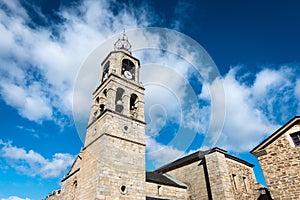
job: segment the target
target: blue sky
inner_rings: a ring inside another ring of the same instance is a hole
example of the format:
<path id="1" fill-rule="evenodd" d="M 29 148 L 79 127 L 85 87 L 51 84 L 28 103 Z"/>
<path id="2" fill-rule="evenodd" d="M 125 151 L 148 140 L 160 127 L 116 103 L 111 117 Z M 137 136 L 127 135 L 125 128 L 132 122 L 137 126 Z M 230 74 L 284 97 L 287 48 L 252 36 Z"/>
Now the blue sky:
<path id="1" fill-rule="evenodd" d="M 0 200 L 41 199 L 51 191 L 60 187 L 60 181 L 83 145 L 76 128 L 73 115 L 74 92 L 80 76 L 82 65 L 91 53 L 108 41 L 114 41 L 124 28 L 133 34 L 137 28 L 158 27 L 171 29 L 182 33 L 199 43 L 205 49 L 220 73 L 219 80 L 208 83 L 202 82 L 204 78 L 199 75 L 187 60 L 190 55 L 184 51 L 187 45 L 181 45 L 183 54 L 158 51 L 151 49 L 132 51 L 140 59 L 144 73 L 151 69 L 153 77 L 144 77 L 143 81 L 155 80 L 159 83 L 165 83 L 164 87 L 146 84 L 146 119 L 148 123 L 147 130 L 147 168 L 150 170 L 167 162 L 200 148 L 207 148 L 203 143 L 211 119 L 212 109 L 210 90 L 219 81 L 223 84 L 225 101 L 215 103 L 224 106 L 226 113 L 223 126 L 215 145 L 225 149 L 231 153 L 256 165 L 255 170 L 259 182 L 264 183 L 256 159 L 248 153 L 257 144 L 294 116 L 300 114 L 300 80 L 299 76 L 300 16 L 300 3 L 296 1 L 240 1 L 236 0 L 222 1 L 115 1 L 23 1 L 13 0 L 0 2 L 0 110 L 1 114 L 0 139 Z M 77 115 L 83 116 L 81 123 L 84 124 L 88 113 L 90 95 L 86 99 L 76 98 L 85 106 L 77 107 Z M 184 145 L 177 143 L 176 138 L 180 137 L 182 132 L 188 142 Z M 163 75 L 171 73 L 181 81 L 174 81 Z M 139 38 L 129 38 L 132 44 L 138 46 Z M 155 43 L 155 35 L 148 35 L 148 42 Z M 170 41 L 167 46 L 175 45 Z M 158 76 L 157 67 L 161 68 Z M 99 59 L 106 55 L 99 55 Z"/>

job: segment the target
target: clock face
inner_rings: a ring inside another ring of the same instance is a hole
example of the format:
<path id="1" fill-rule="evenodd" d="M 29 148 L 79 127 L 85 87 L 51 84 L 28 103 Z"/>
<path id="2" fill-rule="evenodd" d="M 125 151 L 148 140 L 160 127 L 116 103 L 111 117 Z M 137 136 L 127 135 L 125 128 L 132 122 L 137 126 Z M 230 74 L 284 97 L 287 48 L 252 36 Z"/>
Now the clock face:
<path id="1" fill-rule="evenodd" d="M 127 71 L 126 72 L 125 70 L 124 75 L 126 78 L 131 80 L 133 76 L 132 76 L 131 72 Z"/>

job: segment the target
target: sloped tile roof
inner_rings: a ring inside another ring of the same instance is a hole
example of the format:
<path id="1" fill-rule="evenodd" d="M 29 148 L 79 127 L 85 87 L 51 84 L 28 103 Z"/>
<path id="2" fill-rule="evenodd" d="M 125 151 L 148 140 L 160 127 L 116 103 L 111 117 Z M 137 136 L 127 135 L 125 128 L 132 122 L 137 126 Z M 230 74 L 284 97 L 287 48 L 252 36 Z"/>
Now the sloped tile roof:
<path id="1" fill-rule="evenodd" d="M 164 185 L 172 186 L 182 188 L 187 188 L 187 185 L 186 185 L 180 181 L 175 179 L 175 178 L 169 175 L 165 174 L 158 173 L 154 172 L 146 172 L 146 182 L 150 182 L 159 184 Z"/>
<path id="2" fill-rule="evenodd" d="M 209 154 L 217 151 L 224 154 L 226 158 L 228 158 L 236 161 L 246 165 L 250 167 L 253 167 L 254 165 L 236 157 L 231 155 L 227 154 L 227 151 L 217 147 L 204 151 L 198 151 L 184 157 L 178 159 L 155 170 L 156 173 L 165 173 L 172 170 L 185 166 L 194 162 L 202 160 L 205 156 Z"/>

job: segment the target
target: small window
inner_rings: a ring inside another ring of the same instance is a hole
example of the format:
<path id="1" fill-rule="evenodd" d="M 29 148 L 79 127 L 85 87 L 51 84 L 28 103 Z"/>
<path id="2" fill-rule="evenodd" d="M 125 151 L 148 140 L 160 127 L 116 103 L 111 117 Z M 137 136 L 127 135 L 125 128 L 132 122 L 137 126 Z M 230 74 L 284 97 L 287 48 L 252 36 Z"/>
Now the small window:
<path id="1" fill-rule="evenodd" d="M 296 146 L 300 146 L 300 132 L 295 132 L 297 133 L 294 133 L 290 135 L 295 145 Z"/>
<path id="2" fill-rule="evenodd" d="M 158 195 L 161 196 L 162 194 L 162 188 L 159 184 L 157 188 L 158 190 Z"/>
<path id="3" fill-rule="evenodd" d="M 237 190 L 237 182 L 236 177 L 237 179 L 236 174 L 232 174 L 233 185 L 235 190 Z"/>
<path id="4" fill-rule="evenodd" d="M 122 185 L 120 188 L 121 195 L 122 193 L 123 195 L 127 193 L 127 189 L 125 185 Z"/>
<path id="5" fill-rule="evenodd" d="M 245 191 L 247 192 L 247 182 L 246 177 L 243 177 L 243 182 Z"/>

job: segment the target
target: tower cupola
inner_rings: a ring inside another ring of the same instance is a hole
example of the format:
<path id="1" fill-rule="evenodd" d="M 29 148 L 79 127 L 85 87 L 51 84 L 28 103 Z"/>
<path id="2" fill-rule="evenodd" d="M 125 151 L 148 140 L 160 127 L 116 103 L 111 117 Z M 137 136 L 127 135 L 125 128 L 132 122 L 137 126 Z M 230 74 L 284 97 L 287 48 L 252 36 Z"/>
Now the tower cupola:
<path id="1" fill-rule="evenodd" d="M 128 51 L 131 55 L 131 45 L 128 40 L 128 38 L 125 33 L 125 29 L 124 28 L 122 36 L 114 43 L 114 49 L 115 51 L 119 50 L 123 50 Z"/>

